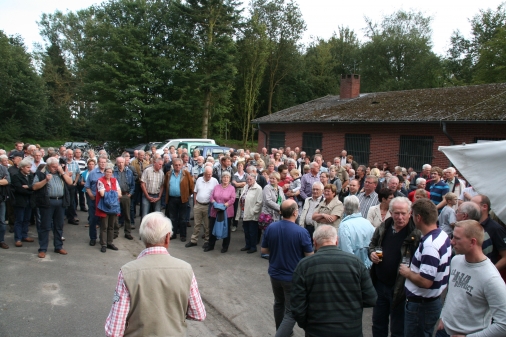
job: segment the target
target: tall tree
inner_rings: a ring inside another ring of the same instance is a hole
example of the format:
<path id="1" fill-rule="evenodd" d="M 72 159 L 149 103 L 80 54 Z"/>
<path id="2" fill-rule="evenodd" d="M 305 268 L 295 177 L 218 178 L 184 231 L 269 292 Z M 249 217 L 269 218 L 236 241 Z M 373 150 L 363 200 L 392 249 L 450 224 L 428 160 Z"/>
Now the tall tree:
<path id="1" fill-rule="evenodd" d="M 266 31 L 269 41 L 269 52 L 266 77 L 267 85 L 267 114 L 273 113 L 273 102 L 275 93 L 277 89 L 286 79 L 289 74 L 297 71 L 299 65 L 300 51 L 301 47 L 300 42 L 302 35 L 306 28 L 302 15 L 298 6 L 293 0 L 253 0 L 252 4 L 255 13 L 258 13 L 260 22 L 266 25 Z"/>
<path id="2" fill-rule="evenodd" d="M 0 118 L 2 121 L 2 132 L 0 132 L 0 140 L 5 141 L 11 141 L 15 139 L 26 138 L 34 139 L 38 138 L 42 138 L 47 135 L 43 126 L 42 118 L 46 112 L 47 106 L 44 90 L 44 86 L 32 63 L 31 55 L 27 52 L 21 37 L 17 36 L 8 37 L 3 31 L 0 31 L 0 80 L 2 91 L 0 98 Z"/>
<path id="3" fill-rule="evenodd" d="M 202 124 L 201 138 L 208 138 L 209 132 L 209 123 L 212 111 L 219 116 L 226 115 L 230 109 L 230 96 L 233 89 L 233 83 L 236 70 L 234 59 L 236 51 L 234 39 L 236 31 L 239 25 L 240 13 L 238 9 L 238 3 L 233 0 L 188 0 L 178 6 L 182 14 L 179 29 L 185 29 L 187 36 L 187 46 L 193 53 L 194 71 L 191 77 L 197 90 L 201 92 Z"/>
<path id="4" fill-rule="evenodd" d="M 446 61 L 446 68 L 450 75 L 451 80 L 455 84 L 488 83 L 497 81 L 501 78 L 501 74 L 494 74 L 495 62 L 499 61 L 501 65 L 502 54 L 504 50 L 502 46 L 506 24 L 506 3 L 502 3 L 494 10 L 490 9 L 482 10 L 470 20 L 471 26 L 471 39 L 465 38 L 460 31 L 456 31 L 452 34 L 451 41 L 451 46 L 448 51 Z M 487 78 L 487 74 L 493 75 Z"/>
<path id="5" fill-rule="evenodd" d="M 362 48 L 362 53 L 360 71 L 362 75 L 362 87 L 364 91 L 378 91 L 401 90 L 441 86 L 441 68 L 439 58 L 432 52 L 430 18 L 419 12 L 407 12 L 401 10 L 383 18 L 379 25 L 366 17 L 367 28 L 365 33 L 369 40 L 365 42 Z"/>
<path id="6" fill-rule="evenodd" d="M 250 121 L 255 118 L 258 111 L 258 98 L 267 63 L 268 51 L 268 41 L 265 29 L 265 25 L 259 22 L 258 14 L 252 11 L 252 15 L 250 19 L 247 23 L 242 37 L 237 43 L 238 54 L 237 61 L 238 74 L 236 88 L 239 103 L 237 113 L 240 123 L 243 144 L 244 146 L 252 133 Z"/>

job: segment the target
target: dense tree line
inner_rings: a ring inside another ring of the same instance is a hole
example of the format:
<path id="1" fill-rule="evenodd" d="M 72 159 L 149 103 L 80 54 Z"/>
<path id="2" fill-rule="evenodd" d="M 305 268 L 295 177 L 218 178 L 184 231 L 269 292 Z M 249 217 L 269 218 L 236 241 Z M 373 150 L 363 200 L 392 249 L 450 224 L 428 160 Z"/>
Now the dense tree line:
<path id="1" fill-rule="evenodd" d="M 364 18 L 366 37 L 362 42 L 353 30 L 340 26 L 330 39 L 315 39 L 308 45 L 303 45 L 301 40 L 306 27 L 297 3 L 292 0 L 252 0 L 245 9 L 235 0 L 111 0 L 76 12 L 43 14 L 39 22 L 40 32 L 46 43 L 32 54 L 28 53 L 20 36 L 9 37 L 0 31 L 0 117 L 3 123 L 0 141 L 11 141 L 18 138 L 65 138 L 115 140 L 127 144 L 184 136 L 223 138 L 225 134 L 244 141 L 254 137 L 251 119 L 329 94 L 338 94 L 340 74 L 355 73 L 361 74 L 361 92 L 372 92 L 497 82 L 506 81 L 506 11 L 504 3 L 495 9 L 481 10 L 471 21 L 471 38 L 467 39 L 457 30 L 451 37 L 451 45 L 446 55 L 436 55 L 432 50 L 431 18 L 415 11 L 399 11 L 386 16 L 379 22 Z"/>

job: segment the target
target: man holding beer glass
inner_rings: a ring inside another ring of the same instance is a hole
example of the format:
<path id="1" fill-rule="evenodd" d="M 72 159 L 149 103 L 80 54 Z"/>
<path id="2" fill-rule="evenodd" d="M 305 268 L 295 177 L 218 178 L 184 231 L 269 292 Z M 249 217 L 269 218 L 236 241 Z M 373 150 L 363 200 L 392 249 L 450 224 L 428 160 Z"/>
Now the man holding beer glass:
<path id="1" fill-rule="evenodd" d="M 398 273 L 400 264 L 404 261 L 411 258 L 419 244 L 421 233 L 416 227 L 411 217 L 411 202 L 406 197 L 396 197 L 389 203 L 389 210 L 392 215 L 377 227 L 369 246 L 369 257 L 372 262 L 371 277 L 378 296 L 377 302 L 373 310 L 373 337 L 388 337 L 390 324 L 390 332 L 392 337 L 404 337 L 404 309 L 405 295 L 404 286 L 405 278 Z"/>

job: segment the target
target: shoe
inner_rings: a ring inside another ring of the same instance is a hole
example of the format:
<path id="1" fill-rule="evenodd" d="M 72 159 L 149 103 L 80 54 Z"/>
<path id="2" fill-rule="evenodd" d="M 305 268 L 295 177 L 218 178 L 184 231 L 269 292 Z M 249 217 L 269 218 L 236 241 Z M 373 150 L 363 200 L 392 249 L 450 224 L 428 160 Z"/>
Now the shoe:
<path id="1" fill-rule="evenodd" d="M 228 248 L 222 248 L 221 251 L 221 253 L 226 253 L 228 250 Z"/>
<path id="2" fill-rule="evenodd" d="M 22 242 L 20 241 L 16 241 L 15 244 L 16 247 L 22 247 Z"/>
<path id="3" fill-rule="evenodd" d="M 207 246 L 204 250 L 204 252 L 207 252 L 215 249 L 214 248 L 213 246 L 212 248 L 208 246 L 208 248 Z"/>
<path id="4" fill-rule="evenodd" d="M 89 227 L 89 224 L 86 224 L 85 227 Z"/>
<path id="5" fill-rule="evenodd" d="M 9 233 L 14 233 L 14 229 L 9 229 Z"/>
<path id="6" fill-rule="evenodd" d="M 69 219 L 68 224 L 73 225 L 78 225 L 80 224 L 76 221 L 74 220 L 70 221 Z"/>
<path id="7" fill-rule="evenodd" d="M 234 232 L 238 229 L 237 228 L 236 226 L 232 226 L 231 231 Z"/>
<path id="8" fill-rule="evenodd" d="M 65 239 L 62 235 L 62 239 L 61 237 L 62 241 L 65 241 Z"/>
<path id="9" fill-rule="evenodd" d="M 131 229 L 134 230 L 135 228 L 134 224 L 131 224 Z"/>
<path id="10" fill-rule="evenodd" d="M 106 251 L 106 246 L 102 246 L 100 251 L 103 253 L 107 252 Z"/>
<path id="11" fill-rule="evenodd" d="M 256 248 L 255 250 L 251 249 L 246 252 L 249 254 L 256 253 L 257 252 Z"/>
<path id="12" fill-rule="evenodd" d="M 186 224 L 187 224 L 187 227 L 191 227 L 191 225 L 188 221 Z"/>
<path id="13" fill-rule="evenodd" d="M 205 242 L 202 248 L 204 249 L 208 247 L 209 245 L 209 243 L 207 242 Z"/>
<path id="14" fill-rule="evenodd" d="M 81 208 L 81 211 L 84 212 L 88 212 L 88 209 L 84 208 L 85 209 Z"/>
<path id="15" fill-rule="evenodd" d="M 203 234 L 202 237 L 202 239 L 205 239 L 205 234 Z"/>
<path id="16" fill-rule="evenodd" d="M 39 258 L 45 258 L 46 254 L 45 252 L 39 252 L 38 255 Z"/>
<path id="17" fill-rule="evenodd" d="M 269 254 L 261 254 L 261 258 L 269 260 Z"/>
<path id="18" fill-rule="evenodd" d="M 89 243 L 90 246 L 95 246 L 96 244 L 96 240 L 95 239 L 91 239 Z"/>
<path id="19" fill-rule="evenodd" d="M 194 243 L 190 241 L 191 242 L 189 242 L 184 246 L 188 248 L 190 247 L 197 246 L 197 243 Z"/>
<path id="20" fill-rule="evenodd" d="M 66 250 L 62 249 L 55 249 L 54 252 L 55 252 L 62 255 L 66 255 L 68 254 Z"/>
<path id="21" fill-rule="evenodd" d="M 174 235 L 170 237 L 170 241 L 171 240 L 177 239 L 177 234 L 174 234 Z"/>
<path id="22" fill-rule="evenodd" d="M 133 237 L 129 234 L 125 234 L 125 238 L 127 238 L 129 240 L 133 240 Z"/>
<path id="23" fill-rule="evenodd" d="M 182 237 L 182 235 L 180 238 L 181 242 L 186 242 L 186 237 Z"/>
<path id="24" fill-rule="evenodd" d="M 244 247 L 239 250 L 241 251 L 247 251 L 251 248 Z"/>
<path id="25" fill-rule="evenodd" d="M 29 237 L 22 239 L 23 242 L 34 242 L 34 239 Z"/>
<path id="26" fill-rule="evenodd" d="M 74 221 L 78 223 L 81 221 L 77 218 L 75 218 Z"/>
<path id="27" fill-rule="evenodd" d="M 5 249 L 9 249 L 9 247 L 5 242 L 1 242 L 0 244 L 0 248 Z"/>
<path id="28" fill-rule="evenodd" d="M 109 244 L 108 243 L 107 248 L 117 251 L 119 249 L 113 244 Z"/>

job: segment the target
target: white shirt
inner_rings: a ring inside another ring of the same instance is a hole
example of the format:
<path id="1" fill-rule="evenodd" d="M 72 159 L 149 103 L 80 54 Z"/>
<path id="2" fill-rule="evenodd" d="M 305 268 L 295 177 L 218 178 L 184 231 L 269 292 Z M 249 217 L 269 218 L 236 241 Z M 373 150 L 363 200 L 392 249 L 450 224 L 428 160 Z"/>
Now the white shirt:
<path id="1" fill-rule="evenodd" d="M 195 183 L 194 192 L 198 194 L 197 195 L 196 200 L 198 203 L 205 204 L 210 202 L 211 195 L 215 187 L 215 186 L 219 185 L 219 183 L 216 178 L 212 177 L 209 181 L 205 181 L 203 177 L 199 177 Z"/>

